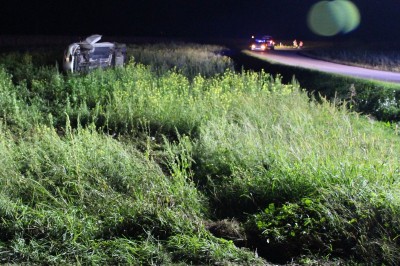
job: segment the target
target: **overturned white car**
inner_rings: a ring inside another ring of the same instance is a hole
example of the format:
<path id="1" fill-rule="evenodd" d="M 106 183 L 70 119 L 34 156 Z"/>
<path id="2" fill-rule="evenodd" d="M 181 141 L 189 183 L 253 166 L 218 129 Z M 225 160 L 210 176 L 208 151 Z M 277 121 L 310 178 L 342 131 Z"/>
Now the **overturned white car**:
<path id="1" fill-rule="evenodd" d="M 86 38 L 85 41 L 74 43 L 68 46 L 64 53 L 63 64 L 63 69 L 68 72 L 86 72 L 96 68 L 103 68 L 119 66 L 123 66 L 126 61 L 126 45 L 120 43 L 102 42 L 98 42 L 102 36 L 100 35 L 93 35 Z"/>

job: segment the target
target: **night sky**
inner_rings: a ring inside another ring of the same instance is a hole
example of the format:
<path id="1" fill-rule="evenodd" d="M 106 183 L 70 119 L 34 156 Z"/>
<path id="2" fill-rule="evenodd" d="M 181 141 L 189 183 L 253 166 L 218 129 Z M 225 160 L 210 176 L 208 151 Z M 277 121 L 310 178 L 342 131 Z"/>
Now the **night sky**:
<path id="1" fill-rule="evenodd" d="M 123 36 L 153 36 L 198 38 L 207 37 L 245 38 L 256 33 L 264 33 L 273 35 L 277 39 L 289 39 L 296 38 L 311 39 L 318 38 L 307 26 L 306 19 L 309 8 L 319 0 L 238 0 L 234 1 L 224 0 L 163 0 L 115 0 L 105 1 L 101 0 L 61 1 L 54 0 L 30 1 L 7 1 L 1 3 L 0 11 L 1 35 L 18 34 L 41 35 L 89 35 L 95 33 L 104 35 Z M 345 35 L 341 34 L 335 38 L 351 38 L 365 40 L 400 40 L 400 0 L 353 0 L 361 13 L 361 24 L 357 29 Z"/>

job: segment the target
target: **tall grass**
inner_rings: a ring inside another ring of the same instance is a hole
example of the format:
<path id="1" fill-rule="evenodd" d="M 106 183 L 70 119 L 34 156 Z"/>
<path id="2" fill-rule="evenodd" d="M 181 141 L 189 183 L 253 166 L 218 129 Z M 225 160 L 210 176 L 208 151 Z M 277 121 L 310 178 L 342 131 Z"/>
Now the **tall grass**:
<path id="1" fill-rule="evenodd" d="M 325 97 L 330 101 L 339 101 L 346 102 L 353 112 L 354 111 L 373 117 L 378 120 L 397 123 L 400 118 L 399 98 L 400 85 L 395 83 L 367 80 L 348 76 L 338 75 L 302 68 L 271 63 L 248 55 L 247 51 L 241 54 L 236 55 L 237 60 L 243 63 L 241 67 L 245 69 L 266 69 L 273 75 L 280 74 L 284 83 L 290 82 L 294 75 L 301 85 L 312 95 Z"/>
<path id="2" fill-rule="evenodd" d="M 127 69 L 94 72 L 87 75 L 62 76 L 51 68 L 35 69 L 25 80 L 13 79 L 3 68 L 1 74 L 2 107 L 0 134 L 1 163 L 3 171 L 0 175 L 0 197 L 1 203 L 0 242 L 1 262 L 7 263 L 52 264 L 170 264 L 189 263 L 260 264 L 262 261 L 246 250 L 237 248 L 232 242 L 214 237 L 206 229 L 204 224 L 208 213 L 206 200 L 194 185 L 186 156 L 176 159 L 175 151 L 185 150 L 185 143 L 178 133 L 179 142 L 171 143 L 166 139 L 156 145 L 150 135 L 144 137 L 149 146 L 143 146 L 140 139 L 127 138 L 115 139 L 100 129 L 110 129 L 108 125 L 97 120 L 114 100 L 117 93 L 132 90 L 140 93 L 142 84 L 158 80 L 150 68 L 132 63 Z M 171 72 L 158 82 L 164 87 L 189 81 L 180 74 Z M 133 131 L 124 131 L 114 127 L 112 132 L 123 133 L 139 132 L 143 129 L 132 128 L 144 119 L 140 117 L 133 123 L 129 124 Z M 150 90 L 142 90 L 141 99 L 151 96 Z M 164 145 L 164 151 L 152 151 L 153 146 Z M 98 129 L 92 122 L 97 122 Z M 131 86 L 137 82 L 137 87 Z"/>
<path id="3" fill-rule="evenodd" d="M 160 44 L 138 45 L 129 45 L 127 51 L 129 56 L 134 57 L 135 61 L 151 66 L 152 70 L 158 73 L 164 73 L 169 70 L 175 68 L 187 77 L 192 78 L 200 74 L 207 77 L 215 75 L 217 73 L 222 73 L 228 69 L 233 70 L 234 66 L 233 62 L 230 58 L 223 55 L 223 53 L 226 48 L 216 45 L 203 45 L 192 43 L 158 43 Z"/>
<path id="4" fill-rule="evenodd" d="M 399 72 L 400 70 L 399 64 L 400 62 L 400 56 L 397 47 L 386 47 L 385 49 L 384 44 L 377 47 L 373 46 L 371 47 L 363 45 L 358 45 L 355 47 L 332 47 L 324 49 L 315 49 L 306 51 L 307 54 L 326 60 L 344 64 L 380 70 L 386 71 Z"/>
<path id="5" fill-rule="evenodd" d="M 236 261 L 241 254 L 251 260 L 250 256 L 244 251 L 239 251 L 230 243 L 224 243 L 217 239 L 211 237 L 202 224 L 204 209 L 204 199 L 182 171 L 175 171 L 172 176 L 166 176 L 158 165 L 146 158 L 133 147 L 98 133 L 92 128 L 75 130 L 68 128 L 64 137 L 59 136 L 53 128 L 39 127 L 17 141 L 12 140 L 6 130 L 1 131 L 2 172 L 0 176 L 1 190 L 1 249 L 3 261 L 39 263 L 61 263 L 65 262 L 105 264 L 123 263 L 146 264 L 151 263 L 164 264 L 183 259 L 180 254 L 186 254 L 182 249 L 186 249 L 200 241 L 204 241 L 218 249 L 228 248 Z M 201 261 L 219 261 L 227 258 L 208 252 L 203 255 L 201 251 L 190 254 L 190 259 Z M 202 234 L 200 239 L 192 239 L 181 247 L 176 241 Z"/>
<path id="6" fill-rule="evenodd" d="M 94 71 L 86 75 L 61 75 L 51 67 L 24 71 L 31 74 L 27 80 L 13 80 L 7 67 L 0 71 L 1 114 L 0 133 L 1 172 L 0 177 L 0 251 L 3 263 L 58 264 L 229 264 L 246 265 L 263 264 L 267 260 L 279 262 L 319 257 L 364 263 L 395 265 L 399 263 L 399 187 L 398 136 L 390 124 L 372 121 L 334 102 L 311 99 L 295 80 L 283 84 L 282 78 L 263 72 L 243 71 L 239 74 L 229 70 L 206 77 L 201 75 L 187 76 L 176 70 L 157 73 L 149 66 L 132 61 L 124 68 Z"/>
<path id="7" fill-rule="evenodd" d="M 396 264 L 399 258 L 396 254 L 397 246 L 399 201 L 397 197 L 399 182 L 397 153 L 399 152 L 398 137 L 392 134 L 389 129 L 372 124 L 365 119 L 326 102 L 322 104 L 308 101 L 306 94 L 295 91 L 284 96 L 280 93 L 262 97 L 262 92 L 253 98 L 248 95 L 232 114 L 224 119 L 213 120 L 202 127 L 195 157 L 198 168 L 195 176 L 202 178 L 202 183 L 219 218 L 234 217 L 247 221 L 248 230 L 253 232 L 254 241 L 265 243 L 258 247 L 261 254 L 279 259 L 297 257 L 306 250 L 332 256 L 349 256 L 365 262 Z"/>
<path id="8" fill-rule="evenodd" d="M 358 259 L 373 259 L 379 262 L 398 259 L 391 253 L 387 254 L 365 244 L 376 242 L 383 243 L 391 250 L 396 250 L 396 241 L 386 241 L 387 236 L 394 239 L 398 231 L 398 227 L 371 233 L 375 219 L 381 226 L 380 213 L 385 213 L 395 219 L 398 208 L 398 201 L 391 202 L 389 195 L 396 194 L 398 181 L 396 154 L 400 151 L 396 142 L 397 138 L 388 128 L 371 124 L 368 120 L 326 101 L 321 104 L 309 100 L 307 94 L 299 91 L 298 84 L 285 85 L 265 73 L 244 72 L 239 75 L 228 72 L 221 76 L 204 81 L 199 77 L 190 83 L 183 77 L 173 73 L 167 76 L 169 83 L 164 87 L 162 82 L 148 93 L 147 86 L 143 86 L 141 91 L 118 98 L 114 113 L 124 115 L 123 111 L 117 107 L 127 110 L 136 110 L 130 104 L 139 102 L 137 97 L 147 95 L 140 100 L 139 117 L 159 126 L 157 130 L 169 135 L 174 124 L 178 132 L 194 136 L 193 159 L 194 180 L 207 195 L 217 218 L 238 217 L 249 222 L 250 232 L 255 226 L 248 215 L 273 203 L 281 207 L 290 204 L 300 204 L 304 199 L 317 197 L 315 204 L 320 207 L 318 214 L 325 224 L 316 223 L 312 230 L 332 226 L 321 241 L 324 245 L 315 248 L 320 236 L 316 236 L 311 245 L 305 241 L 299 245 L 292 244 L 296 238 L 281 235 L 285 240 L 282 245 L 291 244 L 293 253 L 279 254 L 288 259 L 308 249 L 331 255 L 352 256 Z M 270 245 L 266 245 L 265 253 L 282 247 L 279 241 L 274 242 L 267 236 Z M 334 194 L 340 203 L 332 207 L 330 198 L 336 190 L 344 191 L 346 196 Z M 358 229 L 347 228 L 348 222 L 360 222 Z M 386 203 L 375 207 L 376 197 Z M 306 217 L 315 215 L 303 206 Z M 262 223 L 256 223 L 261 233 L 265 231 Z M 359 215 L 351 212 L 360 205 Z M 328 219 L 330 214 L 336 212 L 335 219 Z M 108 120 L 118 121 L 122 119 L 114 118 Z M 254 219 L 264 219 L 256 215 Z M 301 225 L 299 231 L 305 230 Z M 288 231 L 289 236 L 294 232 Z"/>

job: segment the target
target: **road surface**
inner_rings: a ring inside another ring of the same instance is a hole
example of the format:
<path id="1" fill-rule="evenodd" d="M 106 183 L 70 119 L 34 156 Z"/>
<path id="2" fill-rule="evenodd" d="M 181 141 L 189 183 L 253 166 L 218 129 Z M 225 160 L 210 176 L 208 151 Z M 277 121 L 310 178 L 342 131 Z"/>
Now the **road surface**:
<path id="1" fill-rule="evenodd" d="M 272 51 L 270 50 L 263 52 L 245 51 L 245 53 L 258 58 L 265 59 L 272 62 L 276 62 L 281 64 L 299 67 L 331 73 L 354 77 L 372 80 L 376 80 L 381 81 L 395 83 L 400 83 L 400 73 L 390 72 L 377 70 L 367 69 L 359 67 L 349 66 L 315 59 L 299 54 L 298 50 L 276 50 Z"/>

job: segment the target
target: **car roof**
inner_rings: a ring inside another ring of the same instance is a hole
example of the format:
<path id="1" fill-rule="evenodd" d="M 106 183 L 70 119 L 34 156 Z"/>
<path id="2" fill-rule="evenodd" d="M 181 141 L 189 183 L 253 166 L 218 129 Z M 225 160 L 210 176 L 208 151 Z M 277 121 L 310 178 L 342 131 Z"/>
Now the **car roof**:
<path id="1" fill-rule="evenodd" d="M 95 47 L 114 47 L 115 45 L 114 43 L 106 42 L 102 42 L 100 43 L 96 43 L 92 45 Z"/>

